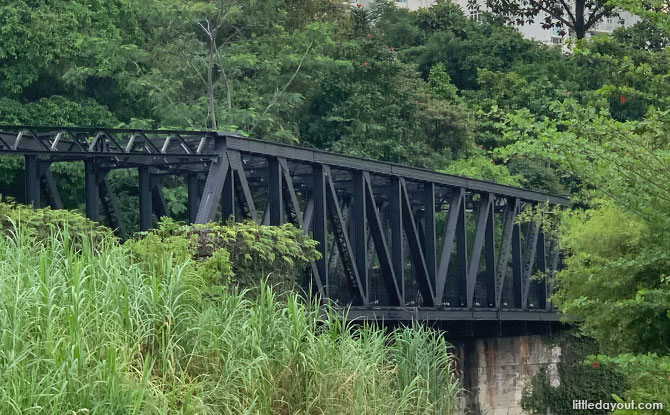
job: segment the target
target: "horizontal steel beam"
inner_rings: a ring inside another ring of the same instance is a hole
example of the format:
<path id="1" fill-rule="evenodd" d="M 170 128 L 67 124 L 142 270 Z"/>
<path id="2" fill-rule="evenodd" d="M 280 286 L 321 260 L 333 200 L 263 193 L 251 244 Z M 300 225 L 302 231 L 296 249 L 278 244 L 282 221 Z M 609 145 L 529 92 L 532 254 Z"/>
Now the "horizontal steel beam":
<path id="1" fill-rule="evenodd" d="M 567 198 L 496 183 L 440 173 L 425 169 L 405 166 L 397 164 L 370 160 L 357 157 L 337 154 L 325 151 L 269 142 L 260 140 L 233 136 L 227 136 L 227 142 L 228 148 L 243 152 L 262 155 L 284 157 L 288 159 L 310 163 L 326 164 L 333 167 L 357 170 L 365 170 L 370 173 L 403 177 L 407 180 L 414 180 L 455 187 L 462 187 L 475 192 L 490 192 L 500 196 L 517 197 L 535 202 L 545 202 L 566 206 L 571 202 Z"/>
<path id="2" fill-rule="evenodd" d="M 519 311 L 515 310 L 503 311 L 445 309 L 423 308 L 383 307 L 372 308 L 354 307 L 348 307 L 347 310 L 341 310 L 347 314 L 347 319 L 352 320 L 401 321 L 521 321 L 560 321 L 561 315 L 557 312 L 535 311 Z"/>
<path id="3" fill-rule="evenodd" d="M 150 158 L 169 164 L 179 164 L 177 157 L 186 159 L 199 158 L 208 159 L 217 155 L 213 143 L 215 136 L 225 136 L 228 149 L 264 156 L 283 157 L 287 160 L 328 165 L 337 168 L 364 170 L 372 174 L 403 177 L 407 180 L 427 182 L 453 187 L 462 187 L 475 192 L 489 192 L 501 196 L 516 197 L 535 202 L 546 202 L 566 206 L 570 203 L 567 198 L 496 183 L 440 173 L 425 169 L 337 154 L 324 151 L 242 137 L 238 134 L 226 132 L 120 129 L 58 127 L 8 126 L 0 126 L 0 152 L 24 154 L 64 155 L 85 158 L 93 153 L 115 158 L 120 162 L 128 161 L 131 156 L 135 160 Z"/>

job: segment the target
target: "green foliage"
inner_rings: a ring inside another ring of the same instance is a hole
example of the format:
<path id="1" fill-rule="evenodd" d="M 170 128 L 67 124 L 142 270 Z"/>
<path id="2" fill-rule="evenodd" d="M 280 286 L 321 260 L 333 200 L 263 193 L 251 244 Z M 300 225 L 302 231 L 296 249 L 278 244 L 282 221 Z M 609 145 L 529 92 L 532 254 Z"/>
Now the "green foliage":
<path id="1" fill-rule="evenodd" d="M 451 82 L 451 78 L 445 69 L 444 64 L 440 62 L 433 66 L 430 71 L 428 78 L 428 86 L 432 93 L 438 97 L 445 100 L 456 101 L 458 100 L 457 89 Z"/>
<path id="2" fill-rule="evenodd" d="M 169 239 L 161 260 L 157 249 L 145 252 L 151 257 L 128 255 L 129 248 L 107 236 L 93 242 L 86 233 L 81 234 L 81 249 L 71 249 L 73 234 L 53 230 L 48 238 L 38 239 L 31 228 L 22 222 L 0 235 L 0 363 L 0 413 L 21 413 L 35 411 L 42 413 L 149 414 L 257 414 L 312 413 L 345 414 L 418 414 L 453 413 L 460 386 L 454 375 L 454 363 L 441 336 L 427 329 L 403 328 L 390 333 L 368 325 L 350 326 L 340 314 L 294 295 L 284 296 L 281 302 L 262 279 L 256 296 L 224 291 L 212 297 L 212 286 L 190 265 L 193 260 L 176 257 L 176 239 Z M 166 222 L 162 229 L 144 238 L 170 238 L 177 226 Z M 215 232 L 200 230 L 211 236 L 254 232 L 222 227 Z M 261 230 L 254 235 L 269 235 Z"/>
<path id="3" fill-rule="evenodd" d="M 192 258 L 190 265 L 201 277 L 215 285 L 229 285 L 233 283 L 243 288 L 255 287 L 262 281 L 266 280 L 282 293 L 296 288 L 296 276 L 303 270 L 309 262 L 318 258 L 319 254 L 316 250 L 316 242 L 310 239 L 300 230 L 289 224 L 278 227 L 261 226 L 253 222 L 232 223 L 225 225 L 211 223 L 204 225 L 182 225 L 168 218 L 163 218 L 155 230 L 141 234 L 138 238 L 124 243 L 136 259 L 148 265 L 150 271 L 155 273 L 164 267 L 166 258 L 175 263 L 183 263 Z"/>
<path id="4" fill-rule="evenodd" d="M 22 237 L 27 237 L 43 243 L 48 240 L 55 234 L 65 235 L 69 241 L 80 245 L 86 240 L 94 242 L 113 237 L 109 229 L 99 225 L 80 214 L 63 210 L 37 209 L 27 206 L 18 204 L 12 201 L 0 199 L 0 230 L 4 233 L 13 233 L 17 227 L 22 229 Z"/>
<path id="5" fill-rule="evenodd" d="M 662 414 L 670 414 L 670 381 L 670 356 L 660 356 L 654 353 L 636 355 L 632 354 L 622 354 L 614 357 L 604 355 L 592 356 L 590 360 L 594 363 L 609 365 L 615 367 L 617 371 L 629 379 L 630 387 L 626 394 L 626 398 L 637 402 L 654 403 L 654 402 L 663 404 L 663 410 L 657 410 L 653 413 Z M 650 410 L 625 411 L 635 415 L 642 415 Z"/>
<path id="6" fill-rule="evenodd" d="M 441 170 L 441 172 L 449 174 L 490 181 L 498 183 L 516 186 L 520 186 L 520 176 L 512 175 L 504 165 L 496 163 L 485 155 L 480 152 L 475 152 L 470 157 L 454 161 L 446 168 Z"/>
<path id="7" fill-rule="evenodd" d="M 558 292 L 552 299 L 566 314 L 578 320 L 584 332 L 596 338 L 602 346 L 603 351 L 614 354 L 627 352 L 642 353 L 652 352 L 667 353 L 667 339 L 670 334 L 670 293 L 666 273 L 670 264 L 664 242 L 657 240 L 649 225 L 633 214 L 608 202 L 599 207 L 585 212 L 576 212 L 568 216 L 564 221 L 561 243 L 567 254 L 564 270 L 560 271 L 557 278 Z"/>
<path id="8" fill-rule="evenodd" d="M 521 401 L 521 406 L 526 412 L 536 415 L 544 415 L 549 413 L 557 415 L 568 415 L 574 413 L 573 400 L 580 400 L 613 402 L 612 395 L 620 395 L 625 391 L 627 386 L 626 379 L 622 373 L 607 365 L 594 365 L 586 362 L 587 358 L 598 351 L 598 344 L 591 339 L 579 336 L 575 336 L 568 332 L 548 341 L 550 345 L 559 347 L 561 351 L 560 360 L 557 364 L 557 373 L 552 374 L 560 379 L 559 383 L 552 382 L 551 375 L 544 369 L 534 376 L 525 389 Z M 600 414 L 602 410 L 583 410 L 585 414 Z"/>
<path id="9" fill-rule="evenodd" d="M 641 15 L 640 24 L 574 43 L 570 55 L 525 39 L 498 16 L 483 14 L 481 21 L 470 20 L 456 4 L 443 0 L 415 12 L 397 8 L 392 0 L 378 1 L 368 8 L 348 7 L 336 0 L 146 0 L 63 1 L 19 0 L 0 5 L 0 124 L 159 127 L 229 130 L 270 140 L 295 143 L 572 196 L 582 210 L 568 213 L 560 227 L 540 209 L 526 212 L 563 241 L 565 269 L 558 275 L 555 303 L 588 335 L 597 338 L 612 365 L 618 365 L 631 382 L 626 396 L 667 402 L 665 389 L 653 386 L 664 374 L 669 330 L 667 240 L 670 182 L 668 43 L 670 24 L 663 0 L 596 2 L 606 16 L 614 5 Z M 30 347 L 39 364 L 11 366 L 0 353 L 15 390 L 47 391 L 36 407 L 43 412 L 90 411 L 207 413 L 226 408 L 227 412 L 334 413 L 420 413 L 445 408 L 432 388 L 450 378 L 449 373 L 428 371 L 430 359 L 446 369 L 448 359 L 429 347 L 443 345 L 424 332 L 409 331 L 397 336 L 397 360 L 390 362 L 374 354 L 351 362 L 343 356 L 359 355 L 361 344 L 372 344 L 380 351 L 390 339 L 373 330 L 352 334 L 334 322 L 324 330 L 342 341 L 340 350 L 307 326 L 324 323 L 298 303 L 280 312 L 270 296 L 253 305 L 218 288 L 234 283 L 247 288 L 269 278 L 281 291 L 295 284 L 294 272 L 315 257 L 314 243 L 293 227 L 265 228 L 251 223 L 189 227 L 168 222 L 119 248 L 106 231 L 62 213 L 1 205 L 2 228 L 21 237 L 3 239 L 3 251 L 25 256 L 25 261 L 12 263 L 8 254 L 0 259 L 4 296 L 25 290 L 25 313 L 0 313 L 0 317 L 25 316 L 2 327 L 17 327 L 13 339 L 42 338 Z M 52 167 L 66 207 L 82 209 L 82 165 L 56 162 Z M 117 170 L 108 177 L 132 232 L 137 221 L 136 174 Z M 264 331 L 266 323 L 289 326 L 287 315 L 301 319 L 304 337 L 292 338 L 291 353 L 276 350 Z M 20 197 L 23 188 L 22 159 L 3 156 L 0 160 L 0 193 Z M 169 211 L 177 218 L 186 213 L 184 182 L 169 179 L 162 184 Z M 33 404 L 30 391 L 3 399 L 21 409 Z M 237 327 L 226 333 L 249 341 L 238 353 L 222 333 L 224 327 Z M 50 380 L 22 384 L 15 372 L 19 368 Z M 184 301 L 215 290 L 223 303 Z M 92 316 L 83 333 L 75 317 L 82 306 Z M 20 265 L 53 268 L 53 272 L 40 272 L 41 284 Z M 27 256 L 26 240 L 39 243 L 39 256 Z M 254 369 L 243 378 L 234 358 Z M 86 239 L 105 241 L 98 252 Z M 506 2 L 515 16 L 528 12 Z M 77 252 L 59 249 L 67 241 Z M 328 366 L 319 366 L 315 356 L 328 360 Z M 67 297 L 83 286 L 82 297 Z M 277 354 L 294 360 L 278 363 Z M 1 304 L 19 304 L 14 297 Z M 26 349 L 12 349 L 16 357 Z"/>

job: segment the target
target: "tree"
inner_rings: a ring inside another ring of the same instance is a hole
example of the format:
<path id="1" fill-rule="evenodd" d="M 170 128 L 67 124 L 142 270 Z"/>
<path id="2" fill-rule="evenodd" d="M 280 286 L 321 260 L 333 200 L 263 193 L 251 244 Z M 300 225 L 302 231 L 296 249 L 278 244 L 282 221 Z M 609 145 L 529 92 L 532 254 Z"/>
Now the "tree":
<path id="1" fill-rule="evenodd" d="M 608 17 L 618 16 L 617 10 L 605 0 L 487 0 L 487 5 L 494 13 L 508 16 L 511 22 L 521 25 L 533 23 L 537 20 L 542 22 L 542 27 L 546 29 L 556 27 L 564 31 L 570 28 L 578 39 L 584 38 L 589 30 L 595 27 L 603 18 Z"/>

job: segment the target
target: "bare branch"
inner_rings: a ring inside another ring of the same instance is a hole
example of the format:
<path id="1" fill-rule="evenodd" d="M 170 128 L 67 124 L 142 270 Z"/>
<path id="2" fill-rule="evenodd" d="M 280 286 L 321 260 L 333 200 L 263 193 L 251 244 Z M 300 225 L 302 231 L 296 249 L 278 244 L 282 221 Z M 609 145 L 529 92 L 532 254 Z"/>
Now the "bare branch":
<path id="1" fill-rule="evenodd" d="M 572 12 L 570 5 L 567 4 L 565 0 L 560 0 L 560 2 L 565 10 L 566 10 L 568 14 L 571 21 L 575 22 L 576 20 L 574 15 Z"/>
<path id="2" fill-rule="evenodd" d="M 283 94 L 293 81 L 297 75 L 300 70 L 303 63 L 307 55 L 313 44 L 313 41 L 312 41 L 301 58 L 299 63 L 296 69 L 286 84 L 280 89 L 276 90 L 271 101 L 265 109 L 248 134 L 252 134 L 258 125 L 259 121 L 264 117 L 271 107 L 275 105 L 279 97 Z"/>
<path id="3" fill-rule="evenodd" d="M 207 86 L 207 82 L 204 78 L 200 72 L 195 66 L 192 61 L 186 53 L 182 50 L 180 50 L 182 56 L 186 59 L 187 63 L 191 66 L 195 73 L 196 73 L 203 83 L 206 88 Z"/>
<path id="4" fill-rule="evenodd" d="M 575 29 L 575 24 L 567 20 L 562 17 L 557 15 L 550 9 L 546 7 L 540 5 L 539 8 L 541 10 L 548 14 L 555 19 L 559 21 L 568 27 L 573 29 L 574 31 Z"/>

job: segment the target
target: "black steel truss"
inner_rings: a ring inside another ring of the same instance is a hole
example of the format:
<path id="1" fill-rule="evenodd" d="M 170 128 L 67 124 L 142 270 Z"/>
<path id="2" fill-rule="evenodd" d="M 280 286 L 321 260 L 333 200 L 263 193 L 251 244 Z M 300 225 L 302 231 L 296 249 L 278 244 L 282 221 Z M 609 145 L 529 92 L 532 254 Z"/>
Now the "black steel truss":
<path id="1" fill-rule="evenodd" d="M 353 317 L 393 320 L 427 319 L 441 321 L 556 321 L 558 316 L 548 299 L 552 289 L 551 279 L 560 263 L 557 241 L 548 240 L 536 223 L 520 223 L 517 219 L 525 208 L 541 203 L 565 206 L 570 202 L 564 198 L 495 183 L 442 174 L 426 170 L 247 138 L 229 133 L 91 128 L 0 126 L 0 153 L 22 155 L 25 159 L 25 201 L 41 207 L 47 203 L 55 208 L 63 207 L 50 167 L 53 163 L 83 161 L 85 168 L 85 200 L 87 217 L 99 221 L 101 210 L 108 223 L 125 237 L 119 204 L 109 185 L 107 175 L 113 169 L 137 169 L 141 230 L 149 229 L 156 218 L 168 214 L 161 192 L 162 176 L 182 176 L 188 190 L 188 220 L 199 224 L 217 220 L 253 220 L 269 226 L 292 222 L 318 241 L 321 258 L 310 265 L 307 285 L 338 306 L 349 306 Z"/>

